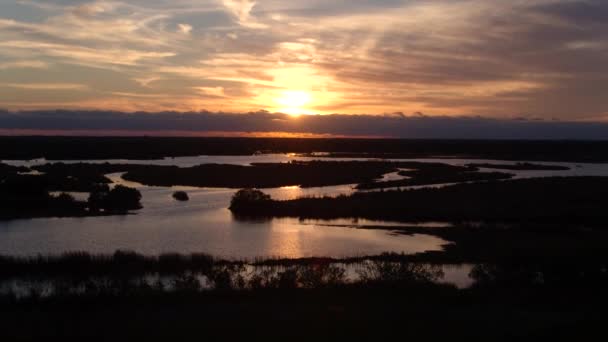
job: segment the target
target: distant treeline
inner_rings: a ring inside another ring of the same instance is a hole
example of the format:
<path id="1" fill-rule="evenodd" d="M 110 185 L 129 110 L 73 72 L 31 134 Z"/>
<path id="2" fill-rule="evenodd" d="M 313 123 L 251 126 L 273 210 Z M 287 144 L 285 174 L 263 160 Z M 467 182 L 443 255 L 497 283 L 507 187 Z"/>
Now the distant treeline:
<path id="1" fill-rule="evenodd" d="M 0 159 L 28 159 L 43 158 L 52 159 L 156 159 L 167 157 L 205 155 L 250 155 L 256 153 L 290 153 L 337 152 L 344 156 L 391 158 L 415 158 L 436 157 L 542 161 L 599 162 L 608 162 L 608 141 L 536 141 L 476 140 L 410 140 L 388 139 L 312 139 L 278 138 L 181 138 L 135 137 L 0 137 Z"/>
<path id="2" fill-rule="evenodd" d="M 302 198 L 286 201 L 278 201 L 272 200 L 256 202 L 245 201 L 243 205 L 231 206 L 235 216 L 279 217 L 283 216 L 326 219 L 341 218 L 360 218 L 405 221 L 462 221 L 551 222 L 564 222 L 585 224 L 592 223 L 605 223 L 608 218 L 608 211 L 605 210 L 608 196 L 608 177 L 552 177 L 550 178 L 528 179 L 461 184 L 440 188 L 427 188 L 412 190 L 358 193 L 348 196 L 313 198 Z"/>

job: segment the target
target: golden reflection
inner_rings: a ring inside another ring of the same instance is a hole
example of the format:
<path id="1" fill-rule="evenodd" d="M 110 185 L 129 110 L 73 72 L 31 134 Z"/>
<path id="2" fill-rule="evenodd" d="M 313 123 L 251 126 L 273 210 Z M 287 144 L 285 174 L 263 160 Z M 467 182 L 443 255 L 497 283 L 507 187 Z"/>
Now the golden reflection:
<path id="1" fill-rule="evenodd" d="M 298 185 L 294 186 L 285 186 L 281 187 L 281 189 L 288 190 L 299 190 L 300 188 L 300 186 L 296 186 Z"/>
<path id="2" fill-rule="evenodd" d="M 293 258 L 300 258 L 305 256 L 303 252 L 303 244 L 306 240 L 306 232 L 297 224 L 292 223 L 290 220 L 283 220 L 279 219 L 277 220 L 273 220 L 271 224 L 272 234 L 268 234 L 268 242 L 271 247 L 274 254 L 282 257 Z"/>

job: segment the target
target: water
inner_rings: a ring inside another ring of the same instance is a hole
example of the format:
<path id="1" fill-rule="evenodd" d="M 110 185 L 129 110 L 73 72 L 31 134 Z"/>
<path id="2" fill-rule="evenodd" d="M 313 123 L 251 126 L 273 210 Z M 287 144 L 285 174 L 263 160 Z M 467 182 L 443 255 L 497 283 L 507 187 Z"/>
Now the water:
<path id="1" fill-rule="evenodd" d="M 174 157 L 152 160 L 131 160 L 123 159 L 101 160 L 48 160 L 44 159 L 24 160 L 3 160 L 2 163 L 17 166 L 24 166 L 28 167 L 50 163 L 97 163 L 130 164 L 151 165 L 189 167 L 207 163 L 246 165 L 253 163 L 282 163 L 297 160 L 308 161 L 312 160 L 333 161 L 364 161 L 368 160 L 416 162 L 429 163 L 441 163 L 460 166 L 472 163 L 481 163 L 514 165 L 518 163 L 527 162 L 534 164 L 564 166 L 570 168 L 569 170 L 515 171 L 505 170 L 505 172 L 514 173 L 521 177 L 568 176 L 603 176 L 608 175 L 608 163 L 601 164 L 587 163 L 544 162 L 530 161 L 511 161 L 480 159 L 435 158 L 409 159 L 384 159 L 362 158 L 331 158 L 319 156 L 313 157 L 304 157 L 293 154 L 264 154 L 260 155 L 240 156 L 208 156 Z M 496 169 L 490 171 L 502 171 Z"/>
<path id="2" fill-rule="evenodd" d="M 370 224 L 391 226 L 398 224 L 385 222 L 374 223 L 366 220 L 355 222 L 347 220 L 320 221 L 285 218 L 254 222 L 235 220 L 227 207 L 235 189 L 179 187 L 150 187 L 123 180 L 120 174 L 109 174 L 109 178 L 116 183 L 138 188 L 142 194 L 143 209 L 133 215 L 100 217 L 27 219 L 0 222 L 0 254 L 13 255 L 57 254 L 62 252 L 80 250 L 95 253 L 111 253 L 118 249 L 127 249 L 151 255 L 167 252 L 191 253 L 202 252 L 225 258 L 281 257 L 292 258 L 316 256 L 327 256 L 340 257 L 377 254 L 387 251 L 413 253 L 440 249 L 445 241 L 428 235 L 396 236 L 387 230 L 352 229 Z M 306 195 L 326 195 L 347 194 L 353 191 L 352 185 L 317 188 L 286 187 L 267 190 L 269 194 L 278 199 L 291 199 Z M 171 194 L 178 189 L 187 191 L 191 200 L 181 203 L 173 199 Z M 74 193 L 75 197 L 82 198 L 88 194 Z"/>
<path id="3" fill-rule="evenodd" d="M 150 187 L 123 180 L 120 174 L 110 174 L 110 178 L 116 183 L 136 187 L 142 192 L 144 208 L 133 215 L 101 217 L 26 219 L 0 222 L 0 254 L 15 255 L 57 254 L 68 251 L 87 251 L 93 253 L 111 253 L 118 249 L 129 249 L 145 254 L 202 252 L 225 258 L 283 257 L 290 258 L 317 256 L 343 257 L 378 254 L 382 252 L 414 253 L 433 250 L 440 250 L 447 241 L 428 235 L 408 235 L 395 234 L 390 230 L 391 226 L 404 225 L 392 222 L 360 220 L 335 220 L 325 221 L 284 218 L 253 222 L 236 221 L 227 208 L 235 189 L 179 187 Z M 259 162 L 287 162 L 291 160 L 366 160 L 361 158 L 336 159 L 332 158 L 303 158 L 292 155 L 273 154 L 250 156 L 210 156 L 167 158 L 160 160 L 121 160 L 67 161 L 63 162 L 128 163 L 155 165 L 174 165 L 186 167 L 207 163 L 216 163 L 246 165 Z M 570 167 L 568 171 L 507 171 L 519 178 L 558 176 L 608 176 L 608 164 L 541 163 L 534 162 L 538 164 L 559 165 Z M 291 199 L 303 196 L 311 196 L 349 194 L 355 191 L 353 184 L 347 185 L 303 189 L 297 186 L 265 189 L 274 199 Z M 513 164 L 517 162 L 461 159 L 411 159 L 406 161 L 439 162 L 456 165 L 479 162 Z M 175 190 L 186 190 L 191 198 L 188 202 L 177 202 L 171 197 Z M 46 160 L 2 161 L 7 164 L 29 166 L 45 164 Z M 387 230 L 357 229 L 351 227 L 386 226 Z M 396 172 L 384 175 L 383 180 L 400 179 Z M 75 193 L 76 198 L 83 198 L 87 195 Z M 429 227 L 446 223 L 427 223 Z"/>
<path id="4" fill-rule="evenodd" d="M 60 293 L 64 295 L 67 291 L 72 294 L 86 294 L 87 292 L 84 282 L 92 283 L 102 287 L 107 284 L 107 278 L 101 277 L 89 277 L 85 280 L 68 277 L 47 277 L 18 276 L 0 279 L 0 295 L 14 295 L 18 298 L 26 298 L 34 294 L 41 297 L 51 297 Z M 442 272 L 433 282 L 450 284 L 460 289 L 470 288 L 474 283 L 474 279 L 469 275 L 474 266 L 473 264 L 459 264 L 457 265 L 426 265 L 430 267 L 436 267 Z M 175 281 L 179 275 L 173 275 L 153 273 L 134 275 L 130 280 L 134 283 L 143 283 L 155 288 L 159 282 L 163 284 L 165 290 L 170 292 L 175 290 Z M 270 272 L 274 275 L 288 268 L 280 266 L 256 266 L 247 263 L 241 270 L 234 272 L 233 276 L 241 276 L 246 283 L 250 282 L 253 276 Z M 359 272 L 364 264 L 348 264 L 336 263 L 331 265 L 344 270 L 344 283 L 356 283 L 362 281 Z M 210 290 L 214 288 L 213 282 L 205 275 L 199 273 L 195 275 L 203 290 Z"/>

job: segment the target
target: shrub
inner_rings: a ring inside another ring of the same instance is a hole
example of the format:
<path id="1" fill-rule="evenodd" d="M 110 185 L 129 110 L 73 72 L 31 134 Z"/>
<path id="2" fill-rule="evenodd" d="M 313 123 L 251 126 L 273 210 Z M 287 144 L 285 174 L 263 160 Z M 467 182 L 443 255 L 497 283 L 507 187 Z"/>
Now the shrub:
<path id="1" fill-rule="evenodd" d="M 90 209 L 94 211 L 101 209 L 108 211 L 124 211 L 141 209 L 142 207 L 140 202 L 142 197 L 140 192 L 136 189 L 131 188 L 120 185 L 118 185 L 108 191 L 107 188 L 101 188 L 91 192 L 88 201 Z"/>
<path id="2" fill-rule="evenodd" d="M 173 193 L 173 198 L 178 201 L 188 201 L 189 199 L 189 197 L 187 193 L 183 191 L 177 191 Z"/>
<path id="3" fill-rule="evenodd" d="M 230 210 L 238 212 L 239 211 L 249 211 L 254 210 L 263 206 L 271 201 L 271 197 L 261 191 L 256 189 L 249 189 L 242 189 L 233 195 L 230 206 Z"/>

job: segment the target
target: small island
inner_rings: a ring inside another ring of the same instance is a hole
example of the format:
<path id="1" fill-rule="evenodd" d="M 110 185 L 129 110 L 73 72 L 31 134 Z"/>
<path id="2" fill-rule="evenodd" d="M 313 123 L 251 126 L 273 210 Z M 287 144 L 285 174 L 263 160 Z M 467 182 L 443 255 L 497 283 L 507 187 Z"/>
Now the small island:
<path id="1" fill-rule="evenodd" d="M 189 195 L 184 191 L 175 191 L 172 196 L 175 200 L 180 201 L 189 201 Z"/>
<path id="2" fill-rule="evenodd" d="M 253 215 L 258 214 L 267 208 L 267 205 L 273 202 L 271 196 L 257 189 L 249 188 L 239 190 L 233 196 L 229 208 L 233 213 L 247 215 L 251 214 Z"/>

